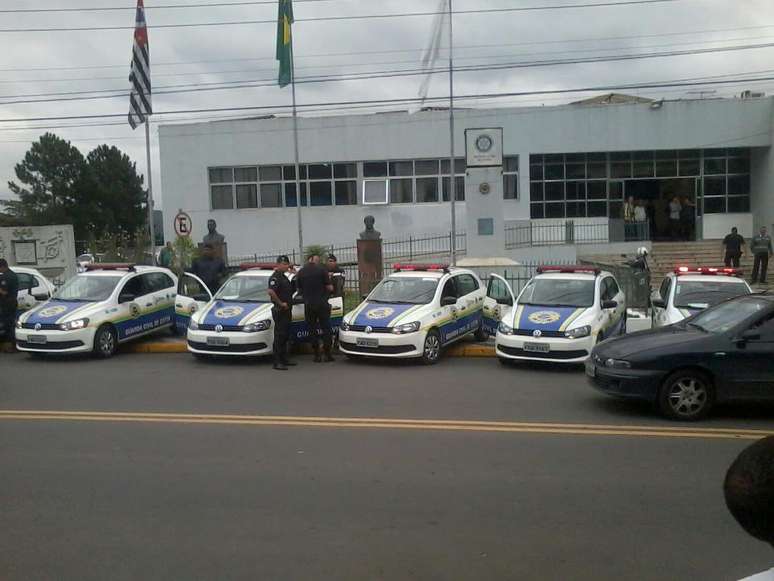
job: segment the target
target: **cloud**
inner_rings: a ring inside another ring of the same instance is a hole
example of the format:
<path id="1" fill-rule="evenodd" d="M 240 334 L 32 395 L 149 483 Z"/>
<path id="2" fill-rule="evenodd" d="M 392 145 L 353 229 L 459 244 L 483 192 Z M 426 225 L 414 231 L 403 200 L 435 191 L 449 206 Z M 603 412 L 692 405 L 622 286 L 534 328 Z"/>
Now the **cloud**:
<path id="1" fill-rule="evenodd" d="M 726 45 L 774 42 L 774 7 L 769 0 L 722 3 L 682 0 L 673 3 L 636 6 L 455 16 L 455 54 L 457 67 L 512 62 L 698 48 Z M 169 29 L 153 28 L 164 23 L 271 20 L 277 16 L 274 6 L 156 10 L 147 1 L 154 87 L 254 79 L 275 79 L 277 71 L 274 59 L 275 29 L 273 24 Z M 0 57 L 0 69 L 18 69 L 0 73 L 0 96 L 109 89 L 127 91 L 132 31 L 118 31 L 0 34 L 0 42 L 13 48 Z M 455 92 L 459 94 L 545 90 L 711 76 L 769 69 L 774 49 L 632 61 L 460 73 L 455 76 Z M 295 30 L 298 76 L 336 75 L 379 70 L 416 68 L 429 39 L 432 17 L 296 23 Z M 91 121 L 46 121 L 0 125 L 0 192 L 32 141 L 50 126 L 115 123 L 119 125 L 49 129 L 78 146 L 84 154 L 104 142 L 118 146 L 133 158 L 142 172 L 145 168 L 144 130 L 132 131 L 122 117 Z M 298 85 L 299 103 L 415 97 L 422 78 L 416 76 Z M 270 87 L 154 96 L 156 112 L 186 109 L 288 105 L 291 91 Z M 437 0 L 330 0 L 295 4 L 297 19 L 325 16 L 433 11 Z M 128 97 L 116 99 L 11 105 L 0 97 L 0 119 L 126 113 Z M 31 27 L 133 25 L 132 11 L 77 14 L 4 14 L 2 28 Z M 491 106 L 557 104 L 589 96 L 581 93 L 561 96 L 525 97 L 486 102 Z M 505 0 L 456 0 L 455 11 L 513 6 Z M 155 195 L 162 202 L 155 119 L 152 151 Z M 660 89 L 636 93 L 665 98 L 697 97 L 684 90 Z M 430 86 L 430 96 L 444 97 L 448 94 L 447 76 L 437 75 Z M 748 86 L 718 86 L 716 96 L 732 96 Z M 20 8 L 41 6 L 36 0 L 19 0 L 13 5 Z M 774 88 L 771 83 L 753 85 L 756 90 Z M 61 67 L 105 67 L 63 71 Z M 550 0 L 535 0 L 529 4 L 547 4 Z"/>

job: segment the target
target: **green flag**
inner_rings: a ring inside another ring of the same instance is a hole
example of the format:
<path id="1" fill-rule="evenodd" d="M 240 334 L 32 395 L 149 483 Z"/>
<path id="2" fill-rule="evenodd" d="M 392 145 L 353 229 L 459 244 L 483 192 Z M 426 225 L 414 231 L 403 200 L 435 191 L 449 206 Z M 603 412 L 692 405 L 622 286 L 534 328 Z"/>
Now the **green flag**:
<path id="1" fill-rule="evenodd" d="M 280 62 L 279 75 L 279 86 L 284 87 L 291 83 L 292 79 L 292 25 L 294 21 L 292 5 L 292 0 L 279 0 L 279 5 L 276 58 Z"/>

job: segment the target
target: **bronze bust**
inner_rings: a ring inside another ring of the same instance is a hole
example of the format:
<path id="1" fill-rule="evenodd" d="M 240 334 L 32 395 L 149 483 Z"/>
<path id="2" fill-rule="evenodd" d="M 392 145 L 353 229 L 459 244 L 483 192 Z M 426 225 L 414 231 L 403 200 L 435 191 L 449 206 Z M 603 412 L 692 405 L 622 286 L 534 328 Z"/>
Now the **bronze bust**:
<path id="1" fill-rule="evenodd" d="M 381 233 L 374 228 L 375 222 L 375 218 L 369 215 L 365 217 L 364 222 L 365 226 L 365 230 L 359 234 L 359 238 L 362 240 L 377 240 L 381 239 Z"/>

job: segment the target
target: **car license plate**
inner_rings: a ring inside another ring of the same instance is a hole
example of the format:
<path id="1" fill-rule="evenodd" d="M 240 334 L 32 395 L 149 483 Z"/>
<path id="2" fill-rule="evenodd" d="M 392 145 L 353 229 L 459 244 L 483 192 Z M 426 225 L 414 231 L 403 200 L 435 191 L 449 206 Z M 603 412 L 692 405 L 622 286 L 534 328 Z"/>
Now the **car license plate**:
<path id="1" fill-rule="evenodd" d="M 230 342 L 229 338 L 225 337 L 207 337 L 207 344 L 211 346 L 223 346 L 221 347 L 229 346 Z"/>
<path id="2" fill-rule="evenodd" d="M 587 363 L 585 367 L 586 373 L 586 375 L 593 378 L 596 377 L 596 367 L 595 365 L 591 363 Z"/>
<path id="3" fill-rule="evenodd" d="M 523 348 L 525 352 L 542 353 L 550 353 L 550 347 L 548 344 L 534 343 L 525 343 Z"/>
<path id="4" fill-rule="evenodd" d="M 370 348 L 378 348 L 379 344 L 378 339 L 362 338 L 357 338 L 356 342 L 357 346 L 361 347 Z"/>
<path id="5" fill-rule="evenodd" d="M 27 339 L 28 343 L 35 344 L 46 344 L 47 342 L 47 338 L 46 336 L 38 335 L 30 335 Z"/>

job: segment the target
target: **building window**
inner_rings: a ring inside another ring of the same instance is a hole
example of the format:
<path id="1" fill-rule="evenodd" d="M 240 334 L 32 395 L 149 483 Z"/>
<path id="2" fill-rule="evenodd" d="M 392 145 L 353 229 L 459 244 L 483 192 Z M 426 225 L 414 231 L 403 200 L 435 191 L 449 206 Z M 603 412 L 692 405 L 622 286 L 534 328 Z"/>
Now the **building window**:
<path id="1" fill-rule="evenodd" d="M 333 204 L 332 197 L 332 189 L 330 181 L 312 181 L 310 184 L 310 198 L 311 206 L 315 207 L 326 206 L 330 206 Z"/>
<path id="2" fill-rule="evenodd" d="M 455 158 L 454 166 L 455 182 L 455 201 L 460 202 L 465 201 L 465 183 L 466 163 L 465 159 L 459 158 Z M 450 163 L 449 159 L 441 159 L 441 172 L 442 202 L 448 202 L 451 200 L 450 193 Z"/>
<path id="3" fill-rule="evenodd" d="M 239 209 L 258 208 L 257 195 L 257 184 L 236 184 L 236 196 L 237 208 Z"/>
<path id="4" fill-rule="evenodd" d="M 261 208 L 280 208 L 283 206 L 282 195 L 282 183 L 275 183 L 273 184 L 261 184 L 260 192 L 261 194 Z"/>
<path id="5" fill-rule="evenodd" d="M 504 158 L 503 175 L 503 198 L 506 200 L 519 200 L 519 156 L 510 156 Z"/>
<path id="6" fill-rule="evenodd" d="M 439 200 L 439 196 L 438 177 L 434 177 L 430 178 L 416 178 L 416 199 L 417 203 L 437 203 Z"/>
<path id="7" fill-rule="evenodd" d="M 389 195 L 388 180 L 365 180 L 363 183 L 363 204 L 366 205 L 387 204 L 389 201 Z"/>
<path id="8" fill-rule="evenodd" d="M 407 204 L 413 202 L 413 180 L 410 178 L 402 178 L 398 179 L 389 179 L 389 186 L 390 202 L 393 204 Z"/>
<path id="9" fill-rule="evenodd" d="M 357 205 L 357 181 L 335 181 L 335 202 L 336 206 Z"/>
<path id="10" fill-rule="evenodd" d="M 210 187 L 210 192 L 211 206 L 212 210 L 234 209 L 234 189 L 233 185 L 234 179 L 234 173 L 233 168 L 219 167 L 214 168 L 209 168 L 208 172 Z"/>

